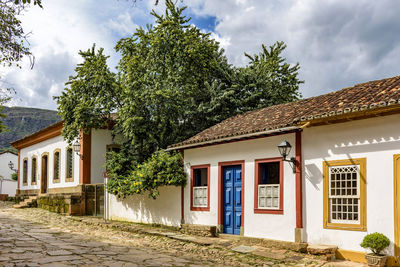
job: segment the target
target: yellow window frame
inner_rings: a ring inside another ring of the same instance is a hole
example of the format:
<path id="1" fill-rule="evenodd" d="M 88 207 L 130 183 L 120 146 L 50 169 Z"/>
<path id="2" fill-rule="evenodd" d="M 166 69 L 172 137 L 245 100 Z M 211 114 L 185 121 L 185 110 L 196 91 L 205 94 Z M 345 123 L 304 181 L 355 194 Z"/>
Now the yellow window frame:
<path id="1" fill-rule="evenodd" d="M 28 185 L 28 172 L 29 168 L 28 161 L 28 157 L 26 157 L 23 159 L 22 170 L 22 184 L 24 185 Z M 25 161 L 26 163 L 26 169 L 25 166 Z"/>
<path id="2" fill-rule="evenodd" d="M 37 184 L 38 172 L 38 163 L 37 156 L 32 156 L 31 161 L 32 162 L 31 165 L 31 185 L 35 185 Z M 34 163 L 34 159 L 36 163 L 35 165 Z M 34 177 L 35 179 L 35 180 L 33 179 Z"/>
<path id="3" fill-rule="evenodd" d="M 328 229 L 353 230 L 352 231 L 367 231 L 366 220 L 366 158 L 358 158 L 356 159 L 351 159 L 328 161 L 324 161 L 323 164 L 323 228 Z M 360 224 L 336 223 L 331 223 L 329 220 L 329 216 L 330 212 L 329 207 L 329 167 L 336 166 L 345 166 L 348 165 L 359 165 L 360 173 L 360 199 L 359 212 Z"/>
<path id="4" fill-rule="evenodd" d="M 53 151 L 53 183 L 59 183 L 61 179 L 61 149 L 58 148 Z M 58 178 L 56 178 L 56 161 L 55 156 L 57 152 L 58 154 L 58 173 Z"/>
<path id="5" fill-rule="evenodd" d="M 65 181 L 68 182 L 73 182 L 74 180 L 74 152 L 72 147 L 67 147 L 66 149 L 65 156 L 66 154 L 65 161 Z M 72 156 L 71 162 L 72 168 L 72 172 L 70 178 L 68 175 L 68 167 L 69 169 L 68 162 L 68 151 L 71 150 Z"/>

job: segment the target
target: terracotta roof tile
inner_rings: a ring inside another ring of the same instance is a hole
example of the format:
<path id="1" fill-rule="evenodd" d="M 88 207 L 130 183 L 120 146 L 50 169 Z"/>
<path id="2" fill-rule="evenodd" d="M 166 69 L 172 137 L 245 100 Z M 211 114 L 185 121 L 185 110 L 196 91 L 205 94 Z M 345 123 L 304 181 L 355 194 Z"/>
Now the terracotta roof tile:
<path id="1" fill-rule="evenodd" d="M 338 116 L 347 113 L 354 112 L 383 107 L 390 105 L 400 105 L 400 76 L 359 84 L 323 95 L 309 98 L 289 103 L 281 104 L 260 109 L 237 115 L 221 122 L 180 143 L 174 144 L 170 148 L 210 141 L 228 137 L 233 137 L 245 134 L 255 133 L 275 129 L 297 125 L 300 121 L 311 121 L 315 119 L 334 116 Z"/>

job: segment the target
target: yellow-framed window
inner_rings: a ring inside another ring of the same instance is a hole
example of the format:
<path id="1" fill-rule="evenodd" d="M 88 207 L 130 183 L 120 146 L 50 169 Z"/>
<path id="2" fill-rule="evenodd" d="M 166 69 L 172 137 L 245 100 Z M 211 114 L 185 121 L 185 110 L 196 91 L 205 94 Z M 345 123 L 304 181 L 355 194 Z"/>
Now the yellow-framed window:
<path id="1" fill-rule="evenodd" d="M 56 149 L 53 154 L 53 182 L 59 182 L 60 180 L 60 174 L 61 156 L 61 151 L 60 149 Z"/>
<path id="2" fill-rule="evenodd" d="M 336 229 L 360 231 L 366 231 L 366 158 L 358 158 L 352 159 L 329 161 L 323 161 L 323 192 L 324 210 L 323 227 L 329 229 Z"/>
<path id="3" fill-rule="evenodd" d="M 23 161 L 23 173 L 22 178 L 23 176 L 23 181 L 22 181 L 24 185 L 27 185 L 28 181 L 28 158 L 24 158 Z"/>
<path id="4" fill-rule="evenodd" d="M 73 149 L 70 147 L 69 146 L 66 150 L 66 182 L 72 182 L 74 179 L 73 175 L 74 169 L 74 160 Z"/>
<path id="5" fill-rule="evenodd" d="M 33 184 L 33 185 L 37 183 L 37 157 L 35 156 L 32 157 L 31 174 L 31 184 Z"/>

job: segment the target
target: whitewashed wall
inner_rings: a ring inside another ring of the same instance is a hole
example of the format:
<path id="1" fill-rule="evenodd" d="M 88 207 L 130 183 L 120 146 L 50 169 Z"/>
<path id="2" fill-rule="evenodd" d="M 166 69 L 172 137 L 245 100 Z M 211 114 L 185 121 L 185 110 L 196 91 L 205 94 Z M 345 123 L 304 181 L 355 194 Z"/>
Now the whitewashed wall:
<path id="1" fill-rule="evenodd" d="M 53 188 L 68 187 L 75 186 L 79 184 L 79 157 L 73 152 L 74 158 L 74 178 L 73 182 L 65 182 L 66 174 L 66 150 L 69 144 L 63 140 L 62 136 L 56 136 L 58 137 L 51 138 L 44 141 L 22 149 L 20 151 L 20 167 L 19 171 L 20 183 L 20 190 L 35 189 L 40 189 L 41 181 L 40 182 L 41 172 L 41 155 L 45 152 L 49 152 L 48 163 L 48 188 Z M 53 164 L 54 156 L 53 154 L 56 149 L 61 149 L 61 156 L 60 158 L 61 162 L 60 167 L 61 165 L 60 173 L 61 175 L 59 183 L 53 183 Z M 31 182 L 31 173 L 32 159 L 33 155 L 37 157 L 37 184 L 32 186 Z M 24 186 L 23 183 L 23 160 L 27 157 L 28 159 L 28 185 Z"/>
<path id="2" fill-rule="evenodd" d="M 17 187 L 17 181 L 10 179 L 5 179 L 2 181 L 0 194 L 6 194 L 11 197 L 15 196 Z"/>
<path id="3" fill-rule="evenodd" d="M 102 129 L 97 130 L 92 130 L 91 133 L 91 184 L 100 183 L 104 183 L 103 173 L 105 170 L 105 166 L 106 146 L 113 143 L 111 132 L 110 130 Z"/>
<path id="4" fill-rule="evenodd" d="M 284 166 L 284 214 L 254 214 L 254 204 L 255 160 L 260 159 L 281 157 L 277 147 L 282 140 L 285 139 L 290 142 L 293 148 L 289 157 L 294 157 L 295 138 L 295 134 L 286 134 L 277 136 L 250 140 L 185 150 L 184 158 L 185 164 L 190 163 L 191 166 L 205 164 L 210 164 L 210 211 L 190 211 L 190 179 L 185 189 L 185 223 L 193 224 L 214 225 L 218 225 L 218 182 L 218 162 L 245 160 L 244 181 L 244 235 L 252 237 L 261 237 L 289 241 L 294 241 L 294 230 L 296 225 L 295 196 L 295 176 L 291 167 L 288 162 L 283 162 Z M 190 168 L 186 170 L 190 178 Z"/>
<path id="5" fill-rule="evenodd" d="M 380 117 L 332 125 L 306 128 L 303 134 L 304 178 L 304 201 L 306 237 L 308 243 L 318 243 L 338 245 L 342 249 L 365 251 L 359 245 L 366 234 L 376 232 L 380 232 L 389 237 L 392 242 L 391 251 L 393 251 L 394 229 L 393 184 L 393 154 L 400 154 L 400 115 L 392 115 L 384 117 Z M 350 158 L 366 158 L 367 202 L 367 232 L 323 229 L 323 193 L 322 168 L 324 160 L 341 160 Z"/>
<path id="6" fill-rule="evenodd" d="M 14 163 L 14 169 L 17 169 L 18 167 L 18 156 L 14 154 L 9 152 L 4 152 L 6 153 L 0 154 L 0 176 L 1 176 L 5 179 L 11 179 L 11 175 L 15 172 L 14 171 L 10 169 L 8 165 L 10 161 Z"/>
<path id="7" fill-rule="evenodd" d="M 173 226 L 180 226 L 180 219 L 181 187 L 169 186 L 159 188 L 160 194 L 156 200 L 149 198 L 147 193 L 140 195 L 133 196 L 123 199 L 119 199 L 115 196 L 111 194 L 108 194 L 108 206 L 106 213 L 109 214 L 108 218 L 115 220 L 119 220 L 136 222 L 147 223 L 156 223 Z"/>

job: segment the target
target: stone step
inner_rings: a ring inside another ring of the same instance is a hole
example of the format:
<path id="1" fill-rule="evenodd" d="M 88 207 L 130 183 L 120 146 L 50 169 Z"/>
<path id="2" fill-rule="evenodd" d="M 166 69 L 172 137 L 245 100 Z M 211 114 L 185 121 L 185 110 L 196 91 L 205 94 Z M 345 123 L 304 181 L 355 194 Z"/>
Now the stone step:
<path id="1" fill-rule="evenodd" d="M 338 248 L 339 247 L 331 245 L 315 244 L 309 244 L 307 248 L 307 252 L 310 254 L 315 255 L 328 255 L 332 254 L 335 255 L 335 253 Z"/>
<path id="2" fill-rule="evenodd" d="M 26 199 L 22 202 L 18 203 L 20 204 L 13 205 L 13 208 L 19 209 L 17 208 L 28 208 L 32 202 L 36 201 L 38 197 L 39 196 L 30 196 L 30 197 Z"/>

